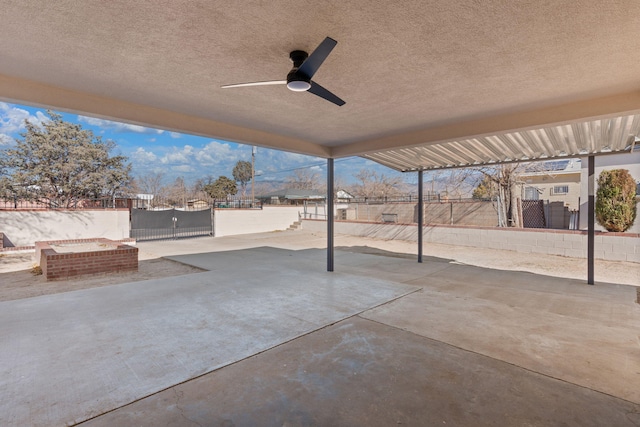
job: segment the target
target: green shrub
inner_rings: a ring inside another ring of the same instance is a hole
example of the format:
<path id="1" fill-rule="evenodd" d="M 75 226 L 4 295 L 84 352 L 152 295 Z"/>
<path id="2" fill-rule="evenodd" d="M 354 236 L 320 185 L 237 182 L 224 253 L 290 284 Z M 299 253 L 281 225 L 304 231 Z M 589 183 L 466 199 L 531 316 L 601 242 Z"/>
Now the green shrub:
<path id="1" fill-rule="evenodd" d="M 596 196 L 595 213 L 597 222 L 611 232 L 622 232 L 628 230 L 633 224 L 637 215 L 636 200 L 636 182 L 626 169 L 614 169 L 616 170 L 603 171 L 598 178 L 598 188 Z"/>

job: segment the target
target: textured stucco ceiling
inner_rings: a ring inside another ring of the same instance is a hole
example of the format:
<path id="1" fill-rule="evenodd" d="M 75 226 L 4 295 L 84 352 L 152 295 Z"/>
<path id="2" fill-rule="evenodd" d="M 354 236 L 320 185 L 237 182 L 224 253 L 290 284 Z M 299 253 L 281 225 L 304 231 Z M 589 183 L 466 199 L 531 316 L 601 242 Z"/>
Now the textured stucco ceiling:
<path id="1" fill-rule="evenodd" d="M 4 1 L 0 18 L 0 99 L 62 109 L 102 117 L 327 157 L 339 157 L 439 141 L 640 112 L 640 35 L 640 3 L 636 0 L 540 0 L 525 2 L 509 0 L 331 1 L 302 1 L 236 2 L 182 0 L 160 1 L 96 0 Z M 294 49 L 311 51 L 328 35 L 339 43 L 313 79 L 347 101 L 341 108 L 307 93 L 294 93 L 281 86 L 220 89 L 223 84 L 284 78 L 291 67 L 287 54 Z"/>

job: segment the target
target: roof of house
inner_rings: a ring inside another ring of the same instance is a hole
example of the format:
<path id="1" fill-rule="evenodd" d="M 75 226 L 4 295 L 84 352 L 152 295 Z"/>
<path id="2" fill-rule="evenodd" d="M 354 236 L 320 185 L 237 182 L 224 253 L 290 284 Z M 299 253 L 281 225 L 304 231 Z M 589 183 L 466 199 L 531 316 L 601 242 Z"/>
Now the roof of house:
<path id="1" fill-rule="evenodd" d="M 272 192 L 262 195 L 256 197 L 262 199 L 267 199 L 277 197 L 281 199 L 291 200 L 314 199 L 323 199 L 327 196 L 325 194 L 313 189 L 307 190 L 301 189 L 285 188 Z"/>
<path id="2" fill-rule="evenodd" d="M 337 198 L 345 199 L 346 198 L 355 198 L 355 196 L 344 190 L 339 190 L 336 192 Z"/>
<path id="3" fill-rule="evenodd" d="M 525 166 L 524 170 L 521 174 L 521 176 L 547 174 L 556 174 L 581 173 L 581 159 L 567 159 L 563 160 L 558 160 L 539 162 L 528 164 Z"/>

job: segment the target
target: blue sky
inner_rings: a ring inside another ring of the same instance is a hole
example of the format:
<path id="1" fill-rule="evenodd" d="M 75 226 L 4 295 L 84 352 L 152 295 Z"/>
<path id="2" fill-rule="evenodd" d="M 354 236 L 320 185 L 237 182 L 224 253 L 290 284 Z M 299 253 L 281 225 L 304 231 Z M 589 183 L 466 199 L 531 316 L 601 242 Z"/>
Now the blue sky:
<path id="1" fill-rule="evenodd" d="M 232 177 L 232 169 L 238 160 L 251 161 L 251 146 L 207 138 L 182 134 L 66 113 L 61 113 L 65 121 L 80 124 L 83 128 L 92 130 L 95 135 L 116 142 L 117 148 L 111 153 L 127 156 L 132 166 L 134 176 L 142 176 L 149 173 L 163 172 L 165 179 L 164 184 L 169 184 L 179 177 L 183 177 L 187 183 L 192 184 L 195 180 L 209 176 L 216 178 L 222 175 Z M 314 157 L 258 147 L 256 158 L 256 182 L 284 181 L 296 168 L 307 168 L 324 176 L 326 171 L 326 160 Z M 15 140 L 24 129 L 24 120 L 27 119 L 36 124 L 48 118 L 44 109 L 0 102 L 0 148 L 13 144 Z M 346 184 L 353 182 L 353 175 L 364 168 L 372 169 L 389 176 L 401 175 L 406 182 L 414 182 L 416 178 L 411 174 L 401 174 L 383 166 L 362 158 L 336 159 L 335 166 L 336 177 Z"/>

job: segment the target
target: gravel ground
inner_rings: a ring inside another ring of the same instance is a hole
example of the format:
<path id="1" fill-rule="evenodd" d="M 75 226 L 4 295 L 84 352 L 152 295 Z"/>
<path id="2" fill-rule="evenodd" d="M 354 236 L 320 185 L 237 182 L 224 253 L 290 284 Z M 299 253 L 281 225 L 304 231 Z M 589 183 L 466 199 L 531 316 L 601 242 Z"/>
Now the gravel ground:
<path id="1" fill-rule="evenodd" d="M 517 253 L 512 251 L 485 249 L 439 244 L 425 243 L 423 250 L 423 255 L 449 259 L 460 263 L 501 270 L 522 271 L 551 276 L 586 280 L 587 274 L 587 260 L 553 255 Z M 595 282 L 602 282 L 640 286 L 640 263 L 635 263 L 599 260 L 595 260 Z M 416 244 L 412 242 L 354 238 L 350 236 L 339 236 L 336 245 L 348 247 L 366 241 L 366 246 L 378 248 L 382 250 L 415 255 L 417 251 Z"/>
<path id="2" fill-rule="evenodd" d="M 50 294 L 124 283 L 195 273 L 204 271 L 198 268 L 162 258 L 141 260 L 137 272 L 106 273 L 80 277 L 65 280 L 53 281 L 47 281 L 42 274 L 35 274 L 31 271 L 36 264 L 31 253 L 23 254 L 5 255 L 0 258 L 0 301 L 5 301 L 32 297 Z"/>

